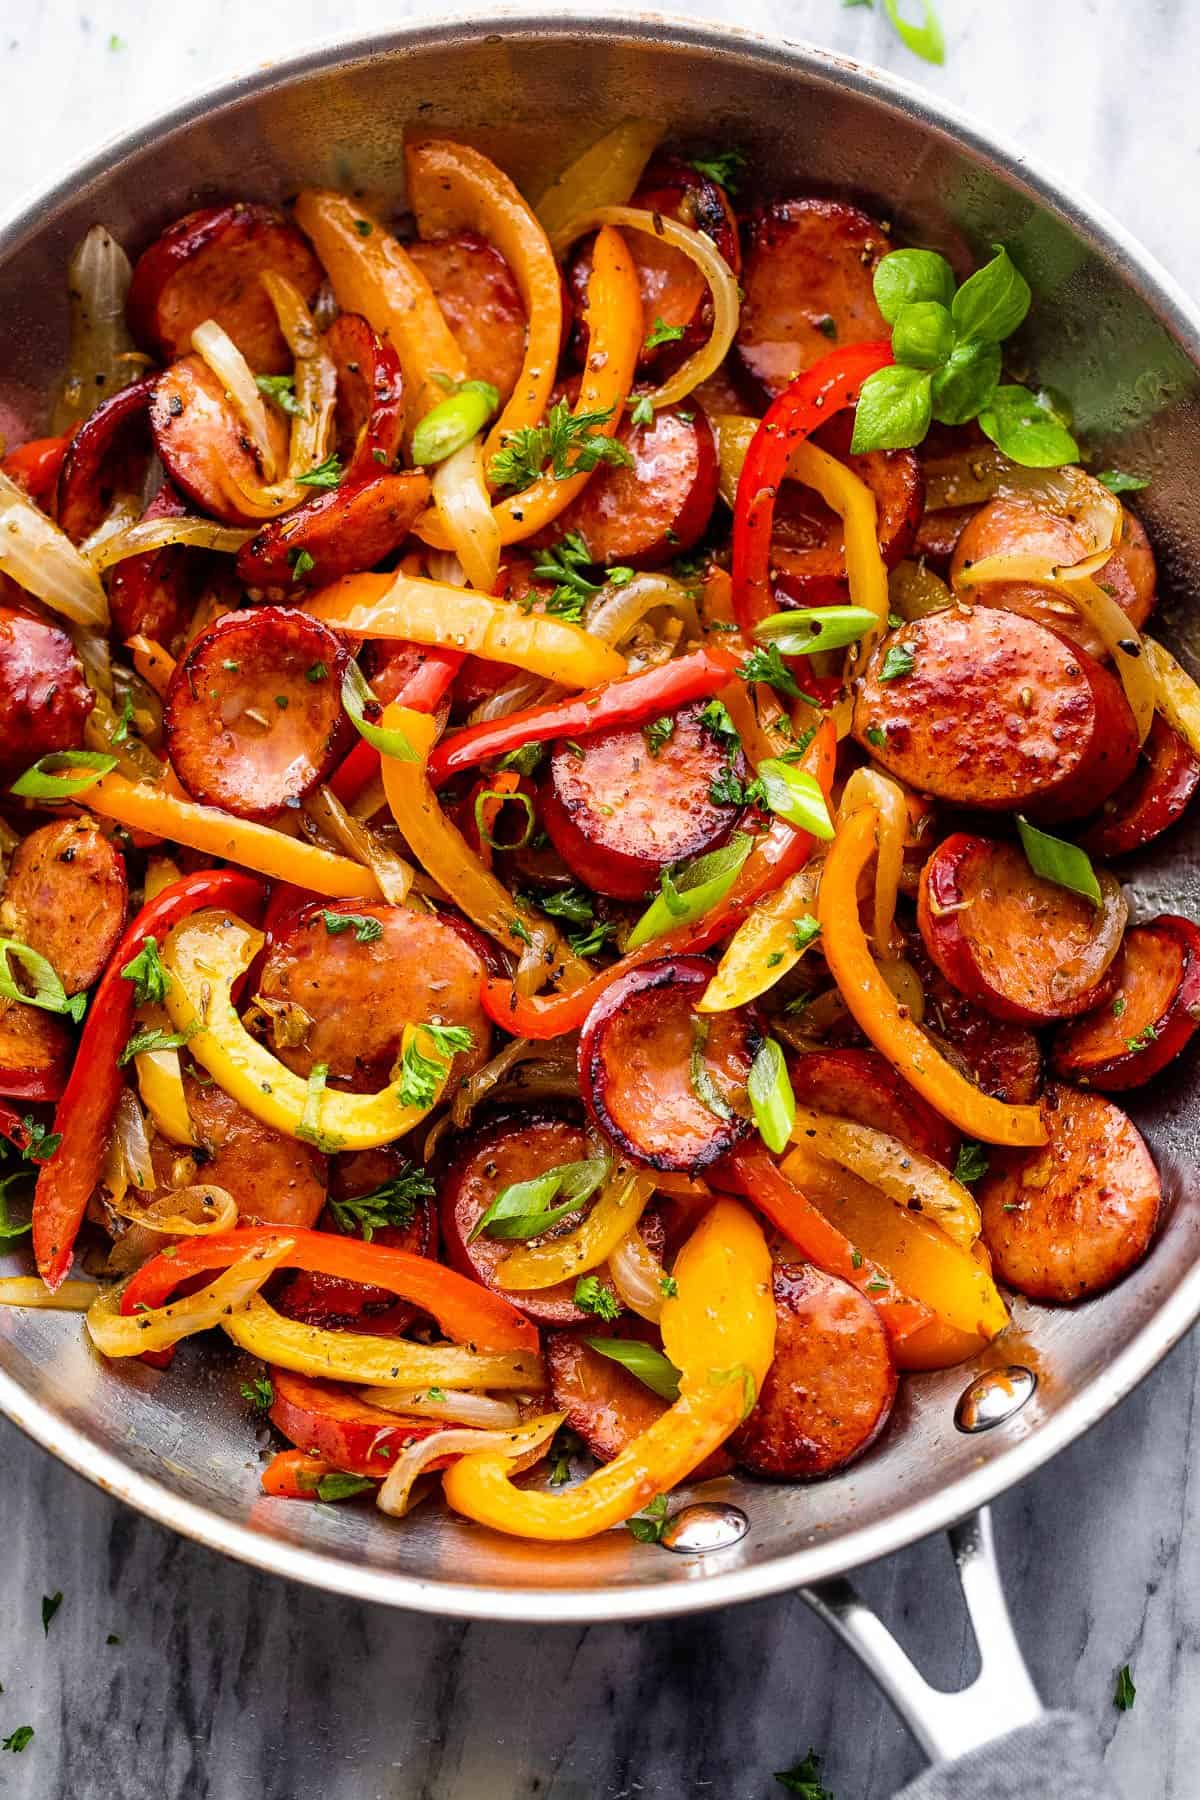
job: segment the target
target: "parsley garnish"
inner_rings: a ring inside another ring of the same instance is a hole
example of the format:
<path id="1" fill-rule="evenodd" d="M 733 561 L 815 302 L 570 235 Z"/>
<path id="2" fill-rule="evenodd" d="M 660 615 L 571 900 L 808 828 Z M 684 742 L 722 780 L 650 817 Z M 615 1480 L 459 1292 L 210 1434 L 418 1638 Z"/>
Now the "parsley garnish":
<path id="1" fill-rule="evenodd" d="M 119 722 L 112 732 L 110 741 L 114 744 L 118 744 L 126 742 L 130 734 L 130 728 L 134 718 L 134 709 L 132 695 L 126 692 Z"/>
<path id="2" fill-rule="evenodd" d="M 585 957 L 595 955 L 600 951 L 615 928 L 611 922 L 596 921 L 591 900 L 583 891 L 572 887 L 560 892 L 546 895 L 541 902 L 543 910 L 550 916 L 562 918 L 580 929 L 566 932 L 568 943 L 576 955 Z"/>
<path id="3" fill-rule="evenodd" d="M 715 805 L 725 805 L 740 806 L 748 803 L 755 797 L 752 791 L 756 783 L 743 784 L 731 762 L 726 762 L 711 781 L 708 792 L 710 801 Z"/>
<path id="4" fill-rule="evenodd" d="M 21 1124 L 26 1140 L 22 1152 L 23 1157 L 30 1162 L 47 1163 L 54 1155 L 62 1142 L 62 1134 L 49 1131 L 46 1125 L 30 1114 L 22 1117 Z"/>
<path id="5" fill-rule="evenodd" d="M 323 910 L 322 917 L 327 932 L 331 935 L 337 935 L 353 929 L 356 941 L 363 943 L 375 942 L 382 936 L 383 926 L 381 921 L 371 916 L 351 913 L 339 913 Z"/>
<path id="6" fill-rule="evenodd" d="M 638 1542 L 645 1543 L 660 1543 L 667 1521 L 667 1500 L 665 1495 L 658 1495 L 637 1514 L 627 1520 L 628 1529 Z"/>
<path id="7" fill-rule="evenodd" d="M 656 317 L 654 328 L 645 339 L 644 348 L 648 351 L 654 350 L 664 344 L 681 340 L 685 333 L 685 327 L 681 325 L 675 326 L 667 326 L 661 317 Z"/>
<path id="8" fill-rule="evenodd" d="M 1157 1027 L 1151 1022 L 1137 1035 L 1126 1040 L 1127 1049 L 1131 1052 L 1138 1052 L 1147 1048 L 1156 1041 L 1158 1034 Z"/>
<path id="9" fill-rule="evenodd" d="M 34 1728 L 27 1724 L 18 1727 L 0 1743 L 0 1749 L 18 1753 L 23 1752 L 34 1737 Z M 110 48 L 119 47 L 110 42 Z"/>
<path id="10" fill-rule="evenodd" d="M 301 548 L 294 548 L 289 550 L 287 559 L 291 567 L 293 574 L 298 580 L 312 571 L 315 566 L 315 560 L 308 550 Z"/>
<path id="11" fill-rule="evenodd" d="M 888 681 L 908 675 L 915 665 L 915 648 L 912 644 L 889 644 L 878 678 L 881 681 Z"/>
<path id="12" fill-rule="evenodd" d="M 687 165 L 732 194 L 738 193 L 738 178 L 747 161 L 746 153 L 737 147 L 710 156 L 691 159 Z"/>
<path id="13" fill-rule="evenodd" d="M 954 1178 L 961 1183 L 973 1183 L 983 1178 L 989 1167 L 989 1156 L 981 1143 L 968 1139 L 962 1142 L 959 1147 L 953 1172 Z"/>
<path id="14" fill-rule="evenodd" d="M 570 1460 L 584 1454 L 585 1446 L 582 1439 L 569 1427 L 562 1425 L 557 1430 L 550 1446 L 548 1482 L 551 1487 L 561 1486 L 570 1479 Z"/>
<path id="15" fill-rule="evenodd" d="M 676 728 L 676 719 L 669 715 L 662 715 L 657 719 L 642 726 L 642 732 L 651 756 L 656 758 L 673 736 Z"/>
<path id="16" fill-rule="evenodd" d="M 802 952 L 808 948 L 821 933 L 821 923 L 813 916 L 807 914 L 793 921 L 793 948 L 798 952 Z"/>
<path id="17" fill-rule="evenodd" d="M 42 1596 L 41 1612 L 44 1634 L 48 1636 L 49 1626 L 63 1602 L 63 1593 L 59 1591 L 52 1596 Z"/>
<path id="18" fill-rule="evenodd" d="M 577 1280 L 573 1296 L 575 1305 L 585 1312 L 591 1313 L 604 1320 L 614 1320 L 619 1317 L 622 1310 L 621 1303 L 611 1289 L 602 1283 L 599 1277 L 594 1274 L 586 1274 Z"/>
<path id="19" fill-rule="evenodd" d="M 717 698 L 708 702 L 702 710 L 700 716 L 700 724 L 720 742 L 740 748 L 740 736 L 724 703 Z"/>
<path id="20" fill-rule="evenodd" d="M 119 1066 L 125 1067 L 134 1057 L 146 1053 L 180 1048 L 187 1044 L 196 1033 L 203 1029 L 202 1021 L 195 1017 L 183 1031 L 169 1032 L 156 1027 L 132 1034 L 118 1057 Z"/>
<path id="21" fill-rule="evenodd" d="M 496 766 L 498 771 L 511 769 L 526 777 L 531 777 L 541 761 L 546 749 L 545 743 L 530 741 L 500 758 Z"/>
<path id="22" fill-rule="evenodd" d="M 254 1410 L 265 1412 L 274 1404 L 275 1392 L 273 1382 L 267 1376 L 256 1376 L 250 1382 L 240 1384 L 240 1395 Z"/>
<path id="23" fill-rule="evenodd" d="M 512 935 L 527 946 L 532 946 L 532 936 L 522 920 L 514 916 L 508 923 L 508 929 Z"/>
<path id="24" fill-rule="evenodd" d="M 1136 1695 L 1136 1690 L 1129 1665 L 1125 1663 L 1118 1673 L 1113 1699 L 1113 1704 L 1118 1711 L 1125 1712 L 1133 1707 Z"/>
<path id="25" fill-rule="evenodd" d="M 259 375 L 254 378 L 258 389 L 289 415 L 299 415 L 302 409 L 294 394 L 294 375 Z"/>
<path id="26" fill-rule="evenodd" d="M 1111 1005 L 1111 1009 L 1113 1016 L 1118 1018 L 1122 1016 L 1126 1009 L 1126 1000 L 1124 994 L 1120 992 L 1113 999 Z"/>
<path id="27" fill-rule="evenodd" d="M 488 476 L 495 486 L 521 491 L 531 485 L 548 467 L 558 481 L 593 469 L 601 463 L 632 468 L 634 459 L 626 447 L 598 429 L 612 421 L 615 408 L 574 415 L 564 400 L 551 407 L 546 424 L 514 431 L 504 449 L 491 458 Z"/>
<path id="28" fill-rule="evenodd" d="M 398 1099 L 401 1106 L 427 1110 L 435 1103 L 439 1086 L 447 1072 L 448 1062 L 425 1057 L 414 1038 L 402 1055 Z"/>
<path id="29" fill-rule="evenodd" d="M 660 1290 L 665 1298 L 673 1298 L 678 1296 L 678 1286 L 676 1278 L 668 1274 L 664 1274 L 661 1278 L 659 1284 Z"/>
<path id="30" fill-rule="evenodd" d="M 811 697 L 805 694 L 784 662 L 781 652 L 777 644 L 755 647 L 738 671 L 739 677 L 746 682 L 764 682 L 791 699 L 802 699 L 811 701 Z"/>
<path id="31" fill-rule="evenodd" d="M 585 541 L 578 532 L 568 532 L 553 549 L 543 552 L 533 571 L 534 578 L 556 584 L 545 603 L 545 612 L 579 623 L 587 600 L 600 589 L 602 583 L 593 581 L 580 572 L 592 564 L 592 558 Z"/>
<path id="32" fill-rule="evenodd" d="M 873 747 L 879 749 L 886 748 L 886 738 L 883 729 L 874 725 L 867 728 L 866 735 L 868 743 Z"/>
<path id="33" fill-rule="evenodd" d="M 337 1200 L 330 1198 L 329 1207 L 338 1229 L 346 1235 L 360 1235 L 365 1242 L 372 1242 L 374 1231 L 389 1227 L 401 1227 L 410 1223 L 415 1215 L 417 1201 L 432 1197 L 436 1191 L 435 1185 L 424 1169 L 417 1168 L 405 1161 L 393 1177 L 363 1195 Z"/>
<path id="34" fill-rule="evenodd" d="M 635 398 L 629 414 L 630 422 L 635 425 L 649 425 L 654 423 L 655 411 L 650 395 L 642 395 Z"/>
<path id="35" fill-rule="evenodd" d="M 806 1756 L 792 1770 L 775 1773 L 775 1780 L 789 1792 L 801 1796 L 801 1800 L 833 1800 L 833 1796 L 820 1782 L 821 1759 L 811 1747 Z"/>
<path id="36" fill-rule="evenodd" d="M 169 976 L 160 959 L 156 937 L 152 935 L 145 938 L 142 950 L 121 969 L 121 977 L 135 984 L 135 1004 L 160 1004 L 165 1000 L 169 985 Z"/>
<path id="37" fill-rule="evenodd" d="M 338 486 L 343 478 L 344 470 L 339 458 L 336 454 L 331 454 L 319 464 L 305 473 L 295 476 L 295 480 L 298 484 L 323 489 L 332 489 Z"/>
<path id="38" fill-rule="evenodd" d="M 306 681 L 314 684 L 327 680 L 329 675 L 328 666 L 322 661 L 316 661 L 306 672 Z"/>

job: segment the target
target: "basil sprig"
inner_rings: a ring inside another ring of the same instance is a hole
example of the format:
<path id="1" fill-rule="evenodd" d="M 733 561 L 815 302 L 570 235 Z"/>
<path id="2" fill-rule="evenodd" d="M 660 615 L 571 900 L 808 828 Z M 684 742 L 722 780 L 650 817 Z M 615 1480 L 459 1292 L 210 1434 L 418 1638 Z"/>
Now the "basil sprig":
<path id="1" fill-rule="evenodd" d="M 1001 384 L 1001 345 L 1023 323 L 1032 299 L 1029 285 L 1002 245 L 994 245 L 995 257 L 958 286 L 947 260 L 931 250 L 903 249 L 884 256 L 874 272 L 874 292 L 879 309 L 892 329 L 893 364 L 864 381 L 857 408 L 852 452 L 913 447 L 922 441 L 933 421 L 956 427 L 977 418 L 982 431 L 1013 461 L 1027 467 L 1053 467 L 1079 460 L 1079 451 L 1066 419 L 1051 397 L 1015 384 Z"/>
<path id="2" fill-rule="evenodd" d="M 610 1172 L 608 1159 L 592 1158 L 556 1166 L 533 1178 L 506 1186 L 477 1221 L 467 1238 L 470 1243 L 485 1231 L 494 1239 L 523 1240 L 541 1235 L 570 1213 L 576 1210 L 600 1188 Z"/>

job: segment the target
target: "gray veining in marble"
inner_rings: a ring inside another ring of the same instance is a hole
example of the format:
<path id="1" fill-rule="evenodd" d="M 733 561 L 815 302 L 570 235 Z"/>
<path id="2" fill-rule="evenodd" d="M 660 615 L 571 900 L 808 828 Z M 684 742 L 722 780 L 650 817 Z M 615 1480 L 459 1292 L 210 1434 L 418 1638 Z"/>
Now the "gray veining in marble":
<path id="1" fill-rule="evenodd" d="M 792 1598 L 676 1623 L 566 1631 L 435 1623 L 295 1589 L 218 1560 L 120 1508 L 0 1425 L 5 1576 L 0 1614 L 0 1738 L 27 1721 L 37 1736 L 20 1757 L 0 1751 L 0 1797 L 27 1800 L 505 1800 L 769 1800 L 773 1774 L 816 1745 L 836 1800 L 885 1800 L 920 1764 L 908 1738 L 847 1652 Z M 1193 1338 L 1097 1431 L 996 1508 L 998 1537 L 1017 1627 L 1043 1697 L 1092 1720 L 1128 1800 L 1195 1800 L 1200 1793 L 1200 1578 L 1192 1440 L 1200 1354 Z M 1104 202 L 1186 283 L 1200 278 L 1200 116 L 1194 104 L 1200 13 L 1183 0 L 940 0 L 949 44 L 945 69 L 929 70 L 898 46 L 881 12 L 819 0 L 702 0 L 688 10 L 854 53 L 929 86 Z M 88 148 L 202 86 L 337 33 L 382 28 L 418 9 L 407 0 L 187 0 L 0 0 L 5 156 L 0 165 L 0 209 L 51 178 Z M 970 1640 L 943 1545 L 933 1542 L 867 1572 L 862 1584 L 934 1681 L 953 1685 L 971 1672 Z M 1115 1671 L 1128 1660 L 1139 1690 L 1134 1711 L 1118 1715 L 1111 1702 Z M 40 1596 L 62 1589 L 63 1605 L 43 1637 Z"/>

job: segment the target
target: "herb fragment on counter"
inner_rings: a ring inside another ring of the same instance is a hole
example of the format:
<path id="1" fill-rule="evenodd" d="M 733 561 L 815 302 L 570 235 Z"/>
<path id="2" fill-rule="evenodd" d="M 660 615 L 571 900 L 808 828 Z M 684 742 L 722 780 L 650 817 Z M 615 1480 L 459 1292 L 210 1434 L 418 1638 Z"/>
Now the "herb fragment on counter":
<path id="1" fill-rule="evenodd" d="M 268 1376 L 256 1376 L 249 1382 L 240 1384 L 240 1396 L 256 1411 L 266 1412 L 274 1404 L 275 1396 L 274 1385 Z"/>
<path id="2" fill-rule="evenodd" d="M 0 1742 L 0 1749 L 12 1752 L 16 1754 L 22 1753 L 33 1740 L 35 1735 L 34 1728 L 27 1724 L 18 1727 L 7 1737 Z"/>
<path id="3" fill-rule="evenodd" d="M 802 1800 L 834 1800 L 832 1793 L 823 1786 L 820 1779 L 821 1759 L 811 1747 L 806 1756 L 791 1770 L 776 1773 L 774 1779 L 790 1793 L 800 1796 Z"/>
<path id="4" fill-rule="evenodd" d="M 1135 1702 L 1136 1690 L 1129 1664 L 1124 1664 L 1118 1673 L 1113 1698 L 1113 1704 L 1118 1711 L 1125 1712 L 1131 1710 Z"/>
<path id="5" fill-rule="evenodd" d="M 50 1596 L 42 1596 L 41 1612 L 44 1634 L 48 1635 L 49 1627 L 63 1601 L 63 1595 L 61 1590 Z"/>
<path id="6" fill-rule="evenodd" d="M 729 194 L 737 194 L 740 174 L 748 160 L 745 152 L 739 148 L 734 147 L 707 157 L 697 157 L 688 161 L 686 165 L 723 188 Z"/>

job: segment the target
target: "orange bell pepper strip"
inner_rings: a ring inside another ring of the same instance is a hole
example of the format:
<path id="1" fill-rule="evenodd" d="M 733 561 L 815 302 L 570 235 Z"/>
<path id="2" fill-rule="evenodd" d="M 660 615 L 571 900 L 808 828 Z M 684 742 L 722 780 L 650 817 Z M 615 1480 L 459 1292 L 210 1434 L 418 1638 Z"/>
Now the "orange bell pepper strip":
<path id="1" fill-rule="evenodd" d="M 735 1430 L 754 1404 L 774 1354 L 776 1320 L 770 1255 L 761 1228 L 744 1206 L 725 1198 L 717 1201 L 681 1249 L 673 1270 L 678 1292 L 664 1303 L 661 1324 L 665 1353 L 681 1370 L 680 1399 L 607 1465 L 560 1495 L 519 1490 L 511 1481 L 511 1460 L 495 1455 L 465 1456 L 445 1472 L 444 1493 L 451 1508 L 498 1531 L 541 1541 L 578 1541 L 625 1521 L 685 1478 Z"/>
<path id="2" fill-rule="evenodd" d="M 342 1472 L 328 1460 L 299 1449 L 288 1449 L 277 1453 L 261 1474 L 261 1489 L 266 1496 L 298 1500 L 316 1501 L 319 1497 L 316 1489 L 324 1477 Z"/>
<path id="3" fill-rule="evenodd" d="M 611 984 L 632 969 L 659 958 L 701 951 L 723 940 L 737 928 L 761 899 L 773 892 L 807 863 L 815 840 L 776 817 L 758 839 L 725 899 L 701 918 L 654 939 L 622 957 L 573 991 L 544 996 L 520 995 L 511 982 L 494 978 L 484 983 L 480 1000 L 489 1017 L 508 1033 L 541 1041 L 578 1029 L 597 1000 Z M 824 721 L 799 766 L 816 777 L 828 799 L 832 786 L 836 760 L 836 734 L 832 721 Z"/>
<path id="4" fill-rule="evenodd" d="M 394 699 L 414 710 L 436 714 L 465 659 L 461 651 L 429 647 L 417 669 L 406 678 L 401 671 L 384 670 L 371 684 L 375 698 L 384 703 Z M 349 808 L 380 769 L 380 752 L 364 739 L 360 739 L 335 772 L 328 785 L 336 798 Z"/>
<path id="5" fill-rule="evenodd" d="M 0 467 L 43 511 L 50 512 L 54 500 L 60 471 L 67 447 L 74 431 L 58 436 L 29 440 L 13 449 L 0 460 Z"/>
<path id="6" fill-rule="evenodd" d="M 175 668 L 176 659 L 159 643 L 142 635 L 137 635 L 126 640 L 126 646 L 132 654 L 135 670 L 160 699 L 164 698 Z"/>
<path id="7" fill-rule="evenodd" d="M 505 257 L 522 298 L 528 323 L 523 365 L 511 396 L 485 442 L 485 453 L 490 456 L 500 449 L 512 431 L 537 424 L 547 409 L 557 370 L 563 327 L 562 285 L 557 264 L 545 230 L 510 178 L 477 148 L 447 139 L 410 140 L 405 147 L 408 200 L 422 237 L 435 237 L 464 230 L 477 232 Z"/>
<path id="8" fill-rule="evenodd" d="M 270 1247 L 280 1240 L 295 1240 L 287 1263 L 303 1270 L 384 1288 L 432 1315 L 449 1339 L 487 1351 L 538 1351 L 538 1330 L 506 1298 L 432 1259 L 392 1247 L 316 1230 L 241 1226 L 232 1232 L 188 1239 L 151 1258 L 133 1275 L 121 1299 L 122 1314 L 162 1305 L 179 1284 L 194 1275 L 227 1267 L 258 1246 Z"/>
<path id="9" fill-rule="evenodd" d="M 636 268 L 621 234 L 604 226 L 595 239 L 587 309 L 590 349 L 573 415 L 608 413 L 610 417 L 595 429 L 596 435 L 615 436 L 633 382 L 643 337 L 643 315 Z M 559 478 L 550 470 L 541 474 L 529 487 L 499 502 L 494 510 L 503 546 L 529 539 L 553 521 L 579 493 L 591 476 L 588 471 Z M 430 511 L 417 520 L 414 530 L 426 543 L 444 550 L 450 545 L 441 522 Z"/>
<path id="10" fill-rule="evenodd" d="M 937 1111 L 966 1134 L 984 1141 L 1012 1147 L 1044 1144 L 1048 1136 L 1038 1106 L 1005 1104 L 985 1094 L 952 1066 L 897 1001 L 876 966 L 860 921 L 857 893 L 859 878 L 875 853 L 878 812 L 868 806 L 844 820 L 827 852 L 818 898 L 823 951 L 846 1006 L 870 1041 Z"/>

